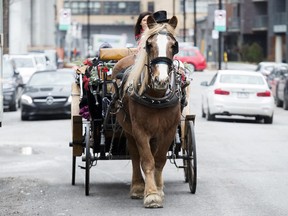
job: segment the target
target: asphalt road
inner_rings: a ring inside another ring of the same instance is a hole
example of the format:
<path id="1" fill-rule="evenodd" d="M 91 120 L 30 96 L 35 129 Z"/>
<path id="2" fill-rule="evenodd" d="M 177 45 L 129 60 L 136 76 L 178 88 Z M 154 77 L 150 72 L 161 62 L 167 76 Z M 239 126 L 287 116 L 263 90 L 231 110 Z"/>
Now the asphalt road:
<path id="1" fill-rule="evenodd" d="M 281 216 L 287 215 L 288 209 L 287 201 L 288 197 L 288 156 L 287 134 L 288 122 L 288 112 L 280 108 L 275 108 L 274 121 L 272 125 L 257 123 L 250 119 L 236 120 L 232 119 L 209 122 L 201 118 L 201 89 L 200 82 L 211 78 L 216 71 L 194 72 L 191 87 L 190 107 L 191 113 L 196 114 L 195 136 L 197 145 L 198 169 L 198 181 L 196 195 L 191 195 L 188 185 L 184 183 L 184 174 L 182 169 L 178 169 L 168 161 L 164 169 L 165 195 L 164 209 L 145 209 L 141 200 L 132 200 L 128 197 L 131 173 L 131 162 L 127 160 L 98 161 L 97 167 L 92 167 L 91 172 L 90 196 L 86 197 L 84 191 L 84 170 L 76 168 L 76 186 L 71 186 L 71 164 L 72 154 L 68 144 L 71 139 L 71 123 L 69 119 L 43 119 L 21 122 L 20 117 L 20 112 L 5 112 L 3 126 L 0 130 L 0 215 L 73 215 L 189 215 L 206 216 L 210 215 L 261 216 Z M 78 157 L 78 165 L 83 164 Z"/>

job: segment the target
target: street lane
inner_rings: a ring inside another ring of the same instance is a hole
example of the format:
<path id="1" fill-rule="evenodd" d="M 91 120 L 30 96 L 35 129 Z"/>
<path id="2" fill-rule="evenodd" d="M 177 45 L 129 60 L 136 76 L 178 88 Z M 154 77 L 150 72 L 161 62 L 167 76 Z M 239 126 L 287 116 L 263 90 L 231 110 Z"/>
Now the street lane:
<path id="1" fill-rule="evenodd" d="M 275 109 L 274 121 L 272 125 L 257 123 L 251 120 L 223 120 L 211 122 L 201 118 L 201 89 L 200 82 L 211 78 L 216 71 L 207 71 L 203 72 L 195 72 L 191 84 L 191 91 L 190 104 L 191 114 L 196 114 L 195 129 L 197 146 L 198 168 L 198 181 L 196 195 L 190 194 L 188 185 L 184 183 L 184 174 L 182 169 L 178 169 L 168 161 L 164 170 L 165 192 L 166 196 L 163 209 L 153 210 L 143 208 L 142 200 L 131 200 L 128 195 L 129 191 L 131 171 L 131 162 L 127 160 L 121 161 L 98 161 L 97 167 L 91 167 L 91 194 L 88 198 L 84 194 L 84 171 L 77 167 L 76 172 L 76 186 L 71 186 L 71 149 L 67 146 L 71 138 L 71 121 L 66 119 L 39 120 L 20 122 L 20 112 L 5 112 L 3 126 L 0 130 L 0 215 L 101 215 L 105 214 L 114 215 L 196 215 L 200 216 L 215 215 L 239 216 L 270 215 L 285 216 L 288 211 L 287 201 L 288 157 L 287 134 L 288 122 L 288 112 L 279 107 Z M 78 157 L 78 165 L 82 164 Z"/>

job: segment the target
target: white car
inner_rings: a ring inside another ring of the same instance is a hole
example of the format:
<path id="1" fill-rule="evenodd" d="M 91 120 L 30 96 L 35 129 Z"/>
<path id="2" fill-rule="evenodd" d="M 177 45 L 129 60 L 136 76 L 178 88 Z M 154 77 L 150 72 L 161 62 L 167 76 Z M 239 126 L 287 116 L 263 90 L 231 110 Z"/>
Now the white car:
<path id="1" fill-rule="evenodd" d="M 288 66 L 288 64 L 284 63 L 270 62 L 260 62 L 257 66 L 256 70 L 254 70 L 263 74 L 263 75 L 267 77 L 273 70 L 274 68 L 278 66 L 278 67 L 281 66 Z"/>
<path id="2" fill-rule="evenodd" d="M 259 121 L 263 119 L 265 124 L 273 124 L 274 102 L 274 98 L 263 75 L 254 71 L 228 70 L 219 70 L 212 79 L 210 83 L 206 81 L 200 84 L 205 87 L 202 96 L 202 117 L 207 117 L 207 120 L 215 120 L 216 115 L 233 116 L 231 115 L 250 117 L 255 117 Z"/>

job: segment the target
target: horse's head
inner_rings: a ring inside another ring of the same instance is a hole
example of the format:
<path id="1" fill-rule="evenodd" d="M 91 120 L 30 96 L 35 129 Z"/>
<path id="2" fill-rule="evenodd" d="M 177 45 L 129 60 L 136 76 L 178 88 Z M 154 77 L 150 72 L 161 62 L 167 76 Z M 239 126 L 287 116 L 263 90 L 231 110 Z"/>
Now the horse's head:
<path id="1" fill-rule="evenodd" d="M 174 30 L 177 25 L 177 19 L 174 15 L 168 22 L 169 23 L 157 24 L 157 23 L 152 16 L 148 16 L 147 23 L 150 33 L 151 31 L 151 36 L 148 37 L 145 45 L 147 54 L 148 64 L 148 69 L 150 76 L 149 76 L 151 88 L 155 90 L 166 90 L 170 83 L 171 72 L 172 72 L 173 57 L 178 51 L 178 43 L 174 37 Z"/>

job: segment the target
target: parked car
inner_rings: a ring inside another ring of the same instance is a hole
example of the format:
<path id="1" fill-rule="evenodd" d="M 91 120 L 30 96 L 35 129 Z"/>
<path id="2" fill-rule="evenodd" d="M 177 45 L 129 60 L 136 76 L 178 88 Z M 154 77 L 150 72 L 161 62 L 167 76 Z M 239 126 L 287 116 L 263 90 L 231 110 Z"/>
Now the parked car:
<path id="1" fill-rule="evenodd" d="M 197 47 L 191 46 L 180 46 L 179 48 L 179 52 L 174 57 L 174 59 L 179 60 L 184 63 L 188 63 L 190 67 L 189 68 L 196 71 L 202 71 L 206 69 L 207 67 L 207 63 L 205 58 Z"/>
<path id="2" fill-rule="evenodd" d="M 23 80 L 21 76 L 15 69 L 13 65 L 13 61 L 9 59 L 4 57 L 3 60 L 3 81 L 2 79 L 3 85 L 3 105 L 5 110 L 12 111 L 17 111 L 19 104 L 20 98 L 22 91 Z"/>
<path id="3" fill-rule="evenodd" d="M 227 116 L 238 115 L 248 117 L 255 117 L 259 121 L 264 119 L 264 123 L 269 124 L 273 123 L 274 101 L 271 90 L 270 90 L 266 80 L 262 74 L 251 71 L 231 70 L 219 70 L 209 83 L 207 81 L 200 83 L 207 88 L 203 91 L 202 98 L 202 117 L 207 117 L 207 120 L 214 120 L 217 115 Z"/>
<path id="4" fill-rule="evenodd" d="M 20 54 L 18 55 L 9 55 L 9 58 L 14 61 L 16 69 L 21 75 L 24 83 L 27 83 L 28 80 L 33 73 L 40 70 L 44 70 L 47 68 L 41 63 L 37 62 L 34 56 L 32 55 L 26 54 L 20 55 Z"/>
<path id="5" fill-rule="evenodd" d="M 284 110 L 288 110 L 288 71 L 286 70 L 287 71 L 282 71 L 282 73 L 280 74 L 278 82 L 276 87 L 276 91 L 275 102 L 277 107 L 279 107 L 283 106 Z"/>
<path id="6" fill-rule="evenodd" d="M 276 96 L 277 98 L 276 91 L 280 77 L 281 76 L 286 73 L 288 73 L 288 65 L 284 65 L 280 64 L 281 65 L 276 66 L 267 77 L 267 81 L 269 86 L 276 101 Z"/>
<path id="7" fill-rule="evenodd" d="M 42 71 L 38 71 L 33 74 L 25 86 L 24 91 L 21 97 L 21 120 L 27 120 L 32 116 L 55 115 L 62 115 L 71 116 L 71 86 L 74 81 L 75 83 L 74 72 L 72 69 L 58 69 L 60 70 Z"/>
<path id="8" fill-rule="evenodd" d="M 286 66 L 288 66 L 288 64 L 284 63 L 270 62 L 259 62 L 257 66 L 256 71 L 261 73 L 262 74 L 266 77 L 272 72 L 275 67 Z"/>
<path id="9" fill-rule="evenodd" d="M 45 53 L 40 53 L 36 52 L 34 53 L 29 53 L 29 55 L 34 56 L 36 63 L 36 65 L 42 65 L 42 68 L 45 70 L 55 70 L 57 68 L 55 63 L 54 65 L 53 63 Z"/>

